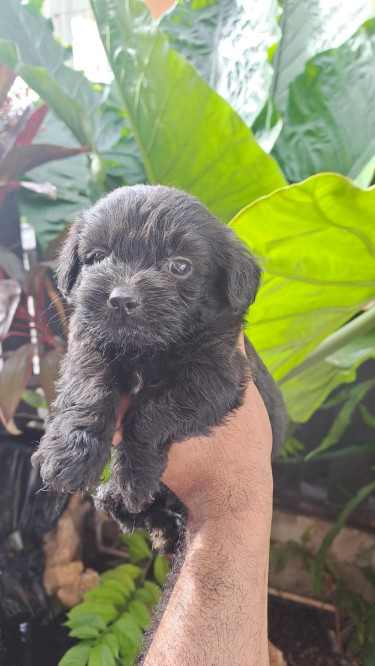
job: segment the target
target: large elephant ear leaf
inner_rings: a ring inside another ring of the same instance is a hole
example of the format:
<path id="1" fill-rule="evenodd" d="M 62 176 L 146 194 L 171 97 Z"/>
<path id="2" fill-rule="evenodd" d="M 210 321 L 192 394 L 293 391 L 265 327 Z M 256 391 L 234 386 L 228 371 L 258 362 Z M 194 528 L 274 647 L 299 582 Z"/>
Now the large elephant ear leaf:
<path id="1" fill-rule="evenodd" d="M 320 174 L 301 183 L 282 189 L 254 203 L 239 213 L 231 225 L 262 261 L 265 273 L 259 296 L 249 313 L 248 334 L 255 347 L 277 379 L 281 379 L 302 362 L 321 341 L 372 302 L 375 296 L 374 264 L 375 260 L 375 188 L 364 192 L 343 176 L 332 174 Z"/>
<path id="2" fill-rule="evenodd" d="M 317 54 L 330 49 L 339 47 L 355 33 L 363 23 L 375 15 L 375 7 L 372 0 L 318 0 L 283 0 L 282 5 L 283 10 L 280 20 L 282 37 L 275 51 L 272 63 L 274 70 L 271 93 L 279 110 L 284 111 L 287 105 L 288 89 L 292 81 L 303 72 L 307 61 Z"/>
<path id="3" fill-rule="evenodd" d="M 91 0 L 102 41 L 115 76 L 124 107 L 138 143 L 149 182 L 178 186 L 197 196 L 220 218 L 228 222 L 242 206 L 286 184 L 275 161 L 263 152 L 256 142 L 251 132 L 230 105 L 217 95 L 197 73 L 195 69 L 170 48 L 167 41 L 143 3 L 138 0 Z"/>
<path id="4" fill-rule="evenodd" d="M 191 64 L 195 67 L 204 80 L 226 100 L 250 126 L 261 111 L 266 101 L 272 77 L 272 67 L 268 61 L 267 50 L 279 40 L 281 34 L 278 27 L 277 18 L 279 11 L 276 0 L 214 0 L 197 7 L 195 0 L 180 0 L 173 10 L 164 15 L 159 24 L 174 49 Z"/>
<path id="5" fill-rule="evenodd" d="M 368 22 L 342 46 L 319 54 L 309 61 L 304 72 L 291 84 L 282 129 L 273 151 L 289 181 L 296 182 L 321 171 L 334 171 L 358 180 L 365 187 L 372 178 L 375 165 L 375 116 L 371 111 L 375 105 L 375 19 Z"/>

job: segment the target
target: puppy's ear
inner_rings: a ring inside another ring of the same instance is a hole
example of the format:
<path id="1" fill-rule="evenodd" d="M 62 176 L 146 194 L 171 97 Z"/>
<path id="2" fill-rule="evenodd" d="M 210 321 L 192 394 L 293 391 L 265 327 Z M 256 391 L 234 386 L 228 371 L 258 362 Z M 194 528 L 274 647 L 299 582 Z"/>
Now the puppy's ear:
<path id="1" fill-rule="evenodd" d="M 224 272 L 224 285 L 225 295 L 233 314 L 241 315 L 245 315 L 249 307 L 254 301 L 260 285 L 261 269 L 245 244 L 231 231 L 231 237 L 227 236 L 225 245 L 222 249 L 222 259 L 221 266 Z"/>
<path id="2" fill-rule="evenodd" d="M 78 254 L 78 246 L 79 234 L 83 225 L 83 220 L 79 217 L 71 226 L 68 235 L 59 252 L 57 259 L 57 284 L 59 289 L 65 298 L 68 298 L 72 288 L 78 276 L 81 266 Z"/>

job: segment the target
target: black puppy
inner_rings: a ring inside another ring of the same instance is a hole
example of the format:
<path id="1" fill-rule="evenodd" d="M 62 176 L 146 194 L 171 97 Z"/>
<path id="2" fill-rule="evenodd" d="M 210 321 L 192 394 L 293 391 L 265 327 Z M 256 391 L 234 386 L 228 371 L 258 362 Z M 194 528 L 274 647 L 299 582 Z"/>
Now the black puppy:
<path id="1" fill-rule="evenodd" d="M 236 348 L 245 313 L 257 294 L 261 272 L 256 261 L 234 232 L 219 222 L 199 201 L 182 191 L 164 186 L 139 186 L 120 188 L 99 201 L 75 222 L 61 251 L 58 264 L 58 282 L 60 290 L 73 304 L 68 351 L 62 364 L 57 399 L 38 450 L 31 461 L 41 465 L 41 474 L 47 486 L 61 492 L 89 489 L 96 486 L 109 459 L 121 393 L 131 394 L 133 403 L 123 419 L 123 440 L 115 451 L 111 471 L 112 481 L 100 488 L 97 501 L 119 519 L 124 528 L 143 523 L 156 532 L 165 532 L 168 521 L 176 512 L 176 505 L 160 485 L 160 478 L 166 466 L 168 450 L 172 442 L 180 442 L 191 436 L 206 435 L 240 404 L 246 380 L 252 376 L 264 400 L 271 419 L 275 451 L 283 439 L 286 419 L 282 398 L 273 380 L 251 345 L 247 343 L 248 362 Z"/>

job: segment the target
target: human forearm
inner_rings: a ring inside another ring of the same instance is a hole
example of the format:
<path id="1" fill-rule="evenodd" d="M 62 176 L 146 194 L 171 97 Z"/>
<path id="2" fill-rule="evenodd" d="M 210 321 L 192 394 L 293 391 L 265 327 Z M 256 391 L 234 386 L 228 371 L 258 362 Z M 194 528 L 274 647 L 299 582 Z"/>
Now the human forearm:
<path id="1" fill-rule="evenodd" d="M 184 498 L 189 507 L 189 515 L 183 564 L 145 661 L 145 666 L 199 666 L 264 666 L 268 665 L 267 620 L 267 598 L 268 558 L 272 500 L 272 479 L 269 455 L 262 444 L 251 443 L 245 466 L 243 456 L 238 456 L 238 466 L 233 463 L 238 453 L 235 440 L 231 449 L 231 462 L 220 460 L 220 448 L 217 456 L 219 460 L 214 473 L 215 479 L 193 488 Z"/>

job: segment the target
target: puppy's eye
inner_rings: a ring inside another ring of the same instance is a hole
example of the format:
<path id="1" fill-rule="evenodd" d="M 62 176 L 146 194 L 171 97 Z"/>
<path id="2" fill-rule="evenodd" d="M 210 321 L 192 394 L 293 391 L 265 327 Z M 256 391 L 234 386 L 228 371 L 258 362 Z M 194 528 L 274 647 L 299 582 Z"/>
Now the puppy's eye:
<path id="1" fill-rule="evenodd" d="M 108 256 L 103 252 L 101 251 L 95 251 L 86 257 L 85 263 L 90 265 L 95 263 L 99 263 L 100 262 Z"/>
<path id="2" fill-rule="evenodd" d="M 191 272 L 192 268 L 191 264 L 188 260 L 181 258 L 177 258 L 170 261 L 168 265 L 169 271 L 175 275 L 181 277 L 185 277 Z"/>

